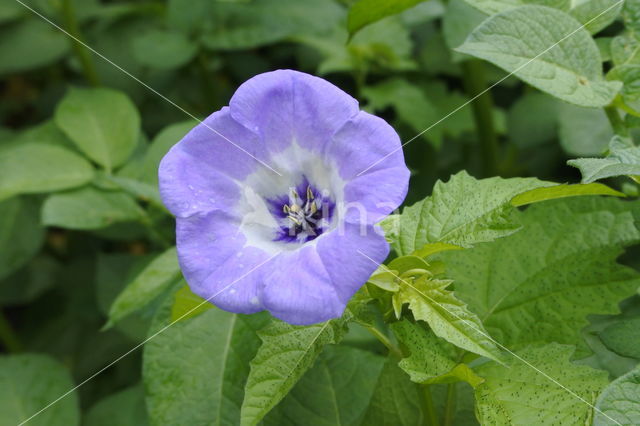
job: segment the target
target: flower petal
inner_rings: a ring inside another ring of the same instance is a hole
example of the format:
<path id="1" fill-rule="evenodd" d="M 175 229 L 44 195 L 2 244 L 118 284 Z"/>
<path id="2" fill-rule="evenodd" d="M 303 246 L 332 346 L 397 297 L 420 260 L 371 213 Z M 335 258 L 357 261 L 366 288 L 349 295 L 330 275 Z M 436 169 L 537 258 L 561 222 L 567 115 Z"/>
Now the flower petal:
<path id="1" fill-rule="evenodd" d="M 389 253 L 389 247 L 383 236 L 374 231 L 374 227 L 363 225 L 362 236 L 358 226 L 351 224 L 345 224 L 345 228 L 335 230 L 318 238 L 316 244 L 308 244 L 296 251 L 283 253 L 278 257 L 272 266 L 273 273 L 265 277 L 265 286 L 263 292 L 263 305 L 276 317 L 291 324 L 306 325 L 320 322 L 341 316 L 349 300 L 366 281 L 377 266 L 375 262 L 382 263 Z"/>

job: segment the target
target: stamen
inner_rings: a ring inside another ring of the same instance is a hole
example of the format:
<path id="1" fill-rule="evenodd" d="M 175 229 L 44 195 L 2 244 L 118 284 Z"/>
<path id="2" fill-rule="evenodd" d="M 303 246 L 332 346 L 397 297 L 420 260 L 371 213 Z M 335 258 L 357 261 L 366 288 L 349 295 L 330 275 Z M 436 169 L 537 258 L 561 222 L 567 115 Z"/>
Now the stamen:
<path id="1" fill-rule="evenodd" d="M 309 187 L 308 185 L 306 193 L 307 191 L 306 198 L 307 196 L 307 201 L 312 200 L 314 199 L 314 195 L 312 190 L 310 185 Z"/>
<path id="2" fill-rule="evenodd" d="M 290 210 L 290 209 L 289 205 L 285 204 L 283 207 L 283 211 L 285 214 L 289 214 Z"/>
<path id="3" fill-rule="evenodd" d="M 315 202 L 315 201 L 311 203 L 310 207 L 310 211 L 313 216 L 317 211 L 317 206 Z"/>

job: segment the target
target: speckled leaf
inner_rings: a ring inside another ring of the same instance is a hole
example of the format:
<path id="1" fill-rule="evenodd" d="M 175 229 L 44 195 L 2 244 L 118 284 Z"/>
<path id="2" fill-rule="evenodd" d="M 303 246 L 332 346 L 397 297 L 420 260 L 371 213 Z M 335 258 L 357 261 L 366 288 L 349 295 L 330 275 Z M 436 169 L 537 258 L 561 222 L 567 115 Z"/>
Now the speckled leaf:
<path id="1" fill-rule="evenodd" d="M 624 194 L 611 188 L 602 184 L 592 183 L 590 184 L 563 184 L 550 187 L 543 187 L 524 192 L 518 195 L 511 200 L 511 204 L 515 206 L 520 206 L 548 200 L 579 196 L 600 195 L 607 195 L 611 196 L 624 197 Z"/>
<path id="2" fill-rule="evenodd" d="M 582 175 L 582 183 L 588 183 L 609 177 L 625 175 L 635 177 L 640 176 L 640 147 L 634 145 L 632 141 L 618 136 L 614 136 L 609 145 L 609 155 L 604 158 L 581 158 L 567 161 L 569 165 L 579 168 Z"/>
<path id="3" fill-rule="evenodd" d="M 516 353 L 519 357 L 527 362 L 514 358 L 506 367 L 492 362 L 479 367 L 478 372 L 486 381 L 476 388 L 476 412 L 481 424 L 494 425 L 550 425 L 583 426 L 589 422 L 592 417 L 592 408 L 587 404 L 593 404 L 596 396 L 607 383 L 607 372 L 573 364 L 569 361 L 574 349 L 569 346 L 552 344 L 542 347 L 530 347 Z M 544 376 L 541 372 L 552 378 L 556 383 Z"/>
<path id="4" fill-rule="evenodd" d="M 251 369 L 245 389 L 245 397 L 242 404 L 241 419 L 241 425 L 255 425 L 279 402 L 283 399 L 301 377 L 313 364 L 325 345 L 339 342 L 343 337 L 345 330 L 345 319 L 341 318 L 309 326 L 294 326 L 275 319 L 259 333 L 263 343 L 251 363 Z"/>
<path id="5" fill-rule="evenodd" d="M 605 81 L 602 76 L 602 66 L 599 50 L 587 30 L 583 29 L 575 19 L 558 10 L 543 6 L 522 6 L 492 16 L 472 32 L 463 45 L 457 48 L 458 51 L 489 61 L 502 68 L 537 88 L 563 100 L 580 106 L 601 107 L 610 103 L 621 87 L 621 83 Z"/>
<path id="6" fill-rule="evenodd" d="M 325 426 L 330 425 L 359 426 L 367 409 L 385 360 L 380 356 L 367 351 L 346 346 L 328 346 L 312 367 L 298 382 L 291 391 L 265 418 L 263 424 L 267 426 Z"/>
<path id="7" fill-rule="evenodd" d="M 618 302 L 631 295 L 640 284 L 640 277 L 633 269 L 617 264 L 615 259 L 623 252 L 622 248 L 640 241 L 640 233 L 635 226 L 629 203 L 610 198 L 583 197 L 574 199 L 556 200 L 530 206 L 522 215 L 523 229 L 514 235 L 461 252 L 451 251 L 439 255 L 446 266 L 446 276 L 456 282 L 456 294 L 478 314 L 485 326 L 497 340 L 509 347 L 551 341 L 584 346 L 580 333 L 588 314 L 613 314 L 618 312 Z"/>
<path id="8" fill-rule="evenodd" d="M 0 411 L 1 415 L 0 422 L 4 425 L 19 425 L 61 396 L 71 390 L 74 386 L 69 373 L 63 365 L 46 355 L 32 354 L 23 354 L 19 355 L 5 356 L 0 357 Z M 73 391 L 71 393 L 32 419 L 26 424 L 37 426 L 69 426 L 80 425 L 80 416 L 77 392 Z"/>
<path id="9" fill-rule="evenodd" d="M 609 325 L 598 334 L 605 346 L 619 355 L 640 360 L 640 318 L 632 318 L 630 319 L 622 319 Z"/>
<path id="10" fill-rule="evenodd" d="M 45 233 L 44 228 L 40 225 L 39 214 L 40 204 L 28 198 L 14 197 L 14 198 L 0 202 L 0 254 L 0 279 L 3 279 L 26 264 L 39 250 L 44 240 Z"/>
<path id="11" fill-rule="evenodd" d="M 593 426 L 603 426 L 618 425 L 631 426 L 640 424 L 640 368 L 637 368 L 618 378 L 606 387 L 597 399 L 596 406 L 597 410 L 595 414 Z"/>

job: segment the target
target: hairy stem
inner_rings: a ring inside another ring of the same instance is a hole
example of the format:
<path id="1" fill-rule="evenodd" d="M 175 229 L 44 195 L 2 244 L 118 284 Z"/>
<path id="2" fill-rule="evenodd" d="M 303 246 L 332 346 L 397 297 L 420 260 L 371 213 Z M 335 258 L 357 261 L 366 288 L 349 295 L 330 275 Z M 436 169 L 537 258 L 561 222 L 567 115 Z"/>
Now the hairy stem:
<path id="1" fill-rule="evenodd" d="M 17 335 L 14 331 L 4 313 L 0 310 L 0 341 L 8 352 L 13 353 L 21 351 L 22 345 Z"/>
<path id="2" fill-rule="evenodd" d="M 486 176 L 495 176 L 498 172 L 498 140 L 493 121 L 493 100 L 490 91 L 482 92 L 487 89 L 487 84 L 485 76 L 484 64 L 481 60 L 472 59 L 462 63 L 464 86 L 469 96 L 475 100 L 471 103 L 476 129 L 480 142 L 483 173 Z"/>
<path id="3" fill-rule="evenodd" d="M 622 119 L 616 107 L 611 105 L 604 108 L 604 110 L 610 122 L 615 134 L 625 137 L 629 136 L 629 132 Z"/>
<path id="4" fill-rule="evenodd" d="M 73 7 L 72 0 L 62 0 L 62 12 L 65 28 L 73 38 L 72 45 L 73 50 L 82 67 L 83 73 L 88 83 L 94 86 L 100 86 L 100 81 L 95 66 L 90 53 L 79 40 L 83 39 L 79 28 L 75 11 Z"/>
<path id="5" fill-rule="evenodd" d="M 449 383 L 447 386 L 447 392 L 446 397 L 444 417 L 443 426 L 449 426 L 453 425 L 453 421 L 456 409 L 456 383 Z"/>
<path id="6" fill-rule="evenodd" d="M 423 406 L 425 414 L 425 426 L 439 426 L 439 421 L 438 416 L 434 405 L 429 385 L 422 385 L 423 397 Z"/>

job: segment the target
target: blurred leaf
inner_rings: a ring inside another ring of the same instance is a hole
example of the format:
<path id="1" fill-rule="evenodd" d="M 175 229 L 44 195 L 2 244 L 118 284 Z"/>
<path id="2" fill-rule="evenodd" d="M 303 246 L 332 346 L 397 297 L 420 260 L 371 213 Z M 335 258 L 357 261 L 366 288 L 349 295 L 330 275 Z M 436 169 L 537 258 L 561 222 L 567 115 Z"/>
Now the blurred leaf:
<path id="1" fill-rule="evenodd" d="M 624 2 L 622 14 L 624 23 L 626 28 L 637 33 L 640 32 L 640 3 L 636 0 L 628 0 Z"/>
<path id="2" fill-rule="evenodd" d="M 249 373 L 249 362 L 260 346 L 260 341 L 255 331 L 263 325 L 267 317 L 261 314 L 247 315 L 232 314 L 218 309 L 211 309 L 199 316 L 175 323 L 145 345 L 143 371 L 150 420 L 152 424 L 188 424 L 193 425 L 216 424 L 238 424 L 245 382 Z M 168 317 L 161 324 L 168 325 Z M 161 328 L 159 323 L 155 328 Z"/>
<path id="3" fill-rule="evenodd" d="M 118 296 L 113 303 L 109 311 L 107 328 L 118 322 L 132 313 L 137 311 L 145 307 L 159 296 L 174 282 L 181 276 L 180 267 L 178 263 L 176 248 L 172 247 L 153 259 L 148 266 L 137 275 L 124 289 Z"/>
<path id="4" fill-rule="evenodd" d="M 486 381 L 476 388 L 476 413 L 481 424 L 500 425 L 504 424 L 567 425 L 584 425 L 589 423 L 592 415 L 592 408 L 585 401 L 593 405 L 595 397 L 607 383 L 606 372 L 572 364 L 570 358 L 573 352 L 573 347 L 555 344 L 539 347 L 529 347 L 516 353 L 523 361 L 513 358 L 509 365 L 499 365 L 492 362 L 479 367 L 479 373 Z M 549 377 L 559 383 L 554 383 Z"/>
<path id="5" fill-rule="evenodd" d="M 623 85 L 620 95 L 620 107 L 624 109 L 626 112 L 640 117 L 640 65 L 634 64 L 632 65 L 619 65 L 610 70 L 607 75 L 607 79 L 621 81 Z"/>
<path id="6" fill-rule="evenodd" d="M 575 156 L 600 155 L 606 150 L 607 144 L 613 135 L 613 131 L 610 123 L 602 109 L 577 107 L 577 106 L 565 104 L 560 107 L 559 116 L 559 133 L 560 143 L 562 147 L 567 154 Z"/>
<path id="7" fill-rule="evenodd" d="M 161 130 L 153 139 L 144 157 L 140 172 L 140 176 L 142 180 L 154 185 L 158 185 L 158 170 L 159 164 L 163 156 L 168 152 L 170 148 L 182 139 L 197 123 L 193 120 L 189 120 L 183 122 L 175 123 L 168 126 Z"/>
<path id="8" fill-rule="evenodd" d="M 142 386 L 138 385 L 115 393 L 104 398 L 90 408 L 83 423 L 86 426 L 144 426 L 148 425 L 147 413 L 146 411 L 144 390 Z"/>
<path id="9" fill-rule="evenodd" d="M 86 230 L 103 228 L 115 223 L 139 221 L 144 217 L 145 213 L 129 195 L 119 192 L 101 191 L 90 186 L 77 190 L 51 195 L 46 199 L 42 208 L 42 221 L 44 225 L 73 229 Z"/>
<path id="10" fill-rule="evenodd" d="M 470 4 L 489 15 L 500 13 L 513 8 L 530 4 L 533 5 L 539 5 L 552 7 L 561 10 L 568 11 L 571 5 L 571 0 L 465 0 Z"/>
<path id="11" fill-rule="evenodd" d="M 29 425 L 64 426 L 80 425 L 80 414 L 77 393 L 72 389 L 74 385 L 66 368 L 58 362 L 48 356 L 37 354 L 23 354 L 0 357 L 0 411 L 2 415 L 0 422 L 4 425 L 16 425 L 22 423 L 65 393 L 72 391 L 69 395 L 52 405 L 29 421 Z"/>
<path id="12" fill-rule="evenodd" d="M 0 305 L 13 305 L 30 303 L 55 284 L 56 277 L 61 265 L 49 256 L 43 255 L 39 255 L 31 258 L 28 264 L 5 278 L 0 284 Z M 25 233 L 38 232 L 42 232 L 38 224 L 31 229 L 28 227 L 15 227 L 21 230 L 21 238 Z M 10 249 L 0 248 L 4 256 L 11 253 L 21 239 L 15 239 L 11 241 L 12 245 Z M 31 237 L 29 243 L 41 242 L 42 238 Z M 36 210 L 34 218 L 39 220 L 39 214 Z M 2 203 L 0 203 L 0 213 L 2 210 Z M 20 262 L 12 262 L 13 266 Z"/>
<path id="13" fill-rule="evenodd" d="M 442 32 L 447 46 L 451 49 L 455 49 L 464 43 L 470 33 L 482 23 L 488 16 L 488 15 L 463 0 L 450 0 L 447 5 L 442 23 Z M 454 50 L 452 53 L 452 60 L 457 63 L 470 57 Z"/>
<path id="14" fill-rule="evenodd" d="M 174 302 L 171 309 L 171 321 L 180 321 L 194 317 L 210 309 L 214 308 L 214 305 L 206 301 L 202 298 L 196 295 L 190 290 L 188 286 L 184 286 L 176 292 Z"/>
<path id="15" fill-rule="evenodd" d="M 609 154 L 604 158 L 581 158 L 567 161 L 567 164 L 579 168 L 582 175 L 582 183 L 588 183 L 593 182 L 597 180 L 609 177 L 626 175 L 637 179 L 640 174 L 640 147 L 635 146 L 630 139 L 623 139 L 618 136 L 614 136 L 611 140 L 609 146 Z"/>
<path id="16" fill-rule="evenodd" d="M 491 17 L 472 32 L 467 40 L 457 50 L 489 61 L 504 69 L 537 88 L 563 100 L 577 105 L 589 107 L 601 107 L 610 103 L 622 85 L 616 82 L 608 82 L 603 80 L 600 54 L 595 43 L 587 31 L 580 28 L 576 21 L 561 11 L 541 6 L 522 6 Z M 525 40 L 521 40 L 520 34 L 527 30 L 539 37 Z M 580 50 L 579 56 L 568 53 Z M 575 32 L 570 38 L 566 36 Z M 547 50 L 556 45 L 555 49 Z"/>
<path id="17" fill-rule="evenodd" d="M 640 424 L 640 411 L 638 411 L 638 403 L 640 400 L 640 367 L 637 368 L 612 382 L 604 389 L 598 398 L 595 405 L 597 410 L 594 414 L 593 426 L 628 425 Z"/>
<path id="18" fill-rule="evenodd" d="M 39 215 L 40 203 L 28 198 L 15 197 L 10 199 L 0 202 L 0 254 L 0 279 L 4 278 L 26 264 L 40 249 L 44 241 L 45 233 L 39 221 Z M 20 284 L 26 286 L 26 282 Z"/>
<path id="19" fill-rule="evenodd" d="M 0 6 L 0 24 L 4 24 L 11 21 L 15 20 L 26 13 L 26 8 L 15 1 L 11 2 L 3 2 Z"/>
<path id="20" fill-rule="evenodd" d="M 602 341 L 609 349 L 622 356 L 638 359 L 640 360 L 640 318 L 634 318 L 630 319 L 623 319 L 608 326 L 598 334 Z"/>
<path id="21" fill-rule="evenodd" d="M 584 25 L 587 30 L 592 34 L 597 33 L 608 26 L 613 23 L 620 13 L 623 7 L 623 1 L 617 0 L 581 0 L 574 3 L 572 2 L 572 6 L 570 13 L 577 21 Z"/>
<path id="22" fill-rule="evenodd" d="M 132 41 L 132 46 L 136 59 L 142 64 L 153 68 L 162 69 L 173 69 L 181 67 L 193 59 L 197 52 L 198 47 L 185 36 L 181 33 L 162 30 L 151 30 L 140 35 Z"/>
<path id="23" fill-rule="evenodd" d="M 574 184 L 572 185 L 564 184 L 554 186 L 538 188 L 519 194 L 511 200 L 511 204 L 517 207 L 538 202 L 549 200 L 569 197 L 593 195 L 607 195 L 611 196 L 624 197 L 625 195 L 602 184 Z"/>
<path id="24" fill-rule="evenodd" d="M 94 176 L 94 170 L 90 163 L 83 158 L 68 149 L 50 144 L 31 142 L 23 143 L 17 141 L 0 146 L 0 200 L 18 194 L 50 192 L 82 186 L 90 181 Z"/>
<path id="25" fill-rule="evenodd" d="M 511 143 L 522 149 L 537 147 L 547 142 L 553 141 L 556 137 L 558 124 L 559 120 L 558 115 L 561 106 L 560 102 L 556 99 L 543 93 L 536 92 L 526 94 L 517 99 L 509 111 L 507 118 L 508 135 Z"/>
<path id="26" fill-rule="evenodd" d="M 426 0 L 398 0 L 390 2 L 386 0 L 359 0 L 350 7 L 348 15 L 347 26 L 349 32 L 351 36 L 364 27 L 388 16 L 395 15 Z"/>
<path id="27" fill-rule="evenodd" d="M 359 426 L 368 406 L 375 389 L 376 382 L 384 364 L 384 358 L 360 349 L 343 346 L 330 346 L 323 352 L 310 370 L 306 372 L 287 396 L 263 419 L 266 426 L 306 425 L 310 426 L 334 424 Z"/>
<path id="28" fill-rule="evenodd" d="M 70 46 L 67 36 L 48 23 L 37 18 L 29 18 L 0 27 L 0 58 L 4 58 L 0 62 L 0 76 L 12 73 L 18 73 L 45 66 L 58 61 L 67 54 Z M 17 3 L 14 1 L 4 2 L 5 3 Z"/>
<path id="29" fill-rule="evenodd" d="M 55 122 L 87 156 L 110 171 L 123 164 L 129 158 L 136 146 L 140 130 L 140 118 L 136 107 L 125 94 L 109 89 L 71 89 L 57 107 L 55 114 Z"/>
<path id="30" fill-rule="evenodd" d="M 640 40 L 637 39 L 634 34 L 628 32 L 614 37 L 611 41 L 611 47 L 610 45 L 612 59 L 615 65 L 619 65 L 636 64 L 640 62 Z"/>

